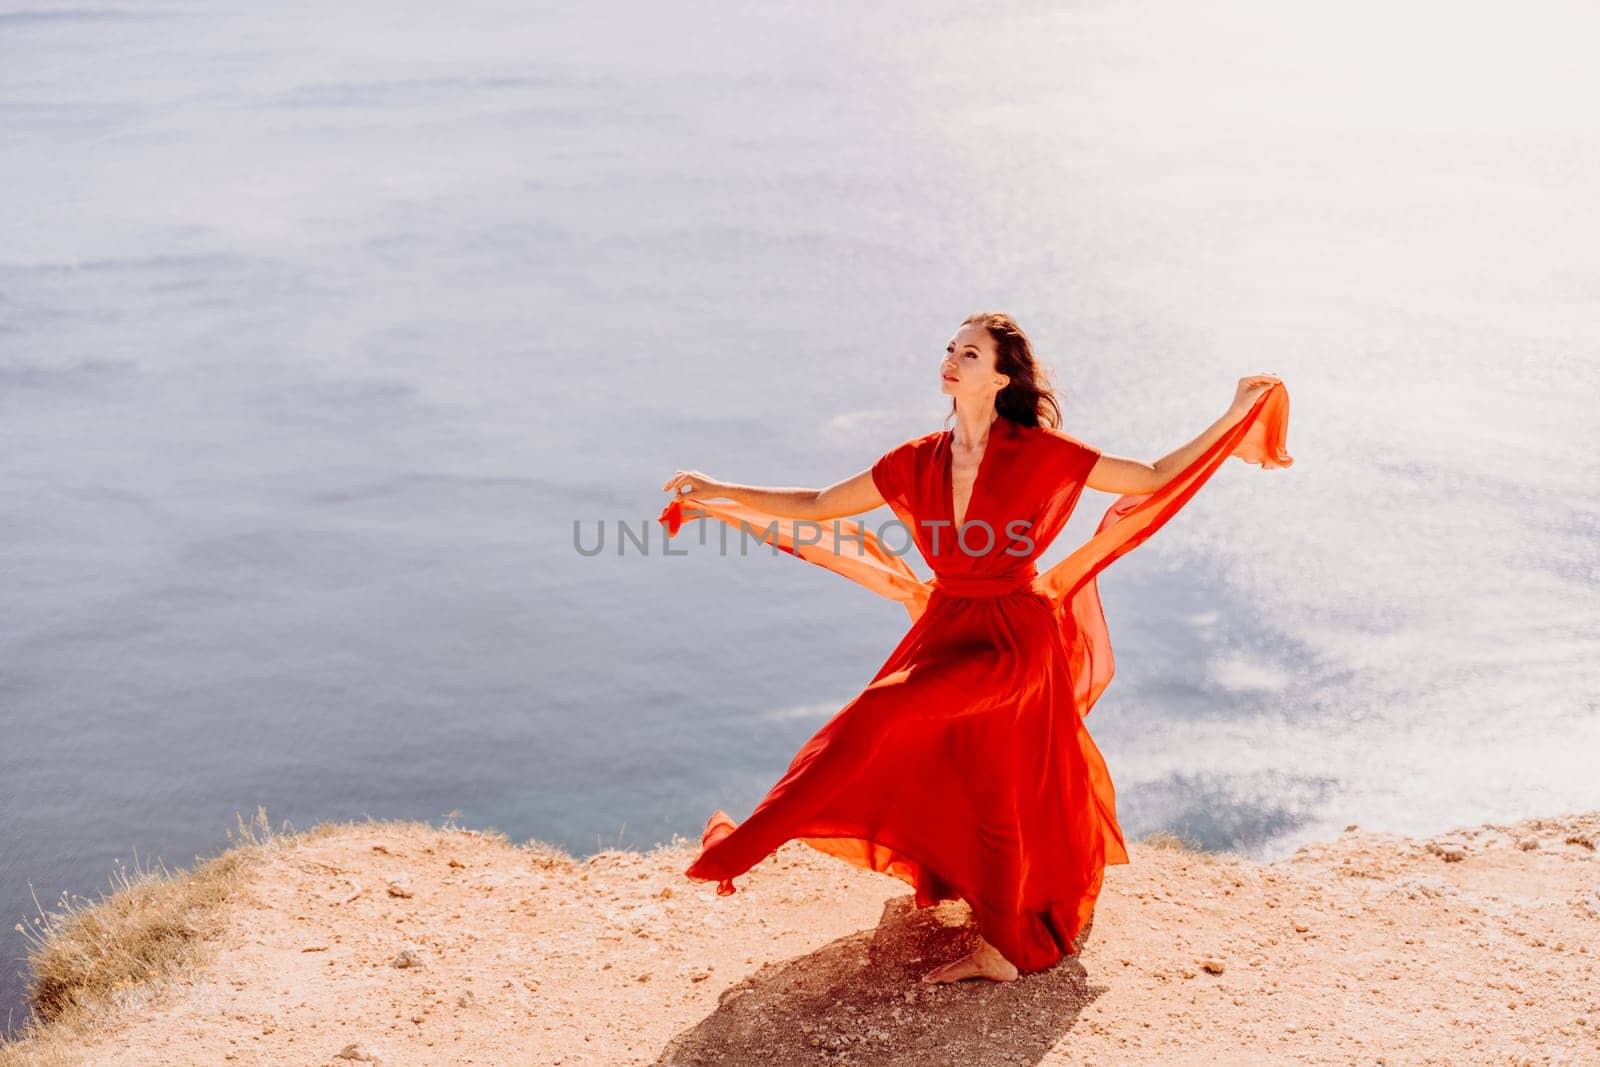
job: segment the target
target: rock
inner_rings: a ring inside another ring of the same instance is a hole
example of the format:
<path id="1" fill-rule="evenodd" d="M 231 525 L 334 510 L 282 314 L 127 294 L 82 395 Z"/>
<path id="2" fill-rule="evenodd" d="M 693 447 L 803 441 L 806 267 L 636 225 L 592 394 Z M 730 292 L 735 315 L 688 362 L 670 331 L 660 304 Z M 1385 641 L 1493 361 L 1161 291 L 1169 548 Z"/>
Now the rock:
<path id="1" fill-rule="evenodd" d="M 1541 846 L 1538 838 L 1530 835 L 1518 841 L 1518 848 L 1524 851 L 1529 851 L 1537 849 Z"/>
<path id="2" fill-rule="evenodd" d="M 1429 852 L 1439 856 L 1444 862 L 1459 862 L 1465 859 L 1466 853 L 1466 847 L 1464 843 L 1456 840 L 1448 840 L 1439 842 L 1428 842 L 1426 847 Z"/>
<path id="3" fill-rule="evenodd" d="M 408 880 L 404 875 L 387 883 L 387 889 L 390 896 L 402 898 L 411 898 L 413 894 Z"/>
<path id="4" fill-rule="evenodd" d="M 1304 933 L 1309 930 L 1308 924 L 1301 922 L 1295 922 L 1293 926 L 1294 932 Z"/>
<path id="5" fill-rule="evenodd" d="M 334 1058 L 360 1062 L 381 1063 L 381 1057 L 376 1053 L 357 1043 L 348 1043 L 338 1053 L 334 1054 Z"/>
<path id="6" fill-rule="evenodd" d="M 1577 833 L 1566 836 L 1564 844 L 1575 844 L 1592 851 L 1596 850 L 1596 845 L 1593 839 L 1589 835 Z"/>
<path id="7" fill-rule="evenodd" d="M 1213 957 L 1208 957 L 1200 961 L 1200 966 L 1207 972 L 1213 974 L 1222 974 L 1225 968 L 1225 963 L 1220 959 Z"/>
<path id="8" fill-rule="evenodd" d="M 457 1006 L 463 1008 L 467 1008 L 475 1006 L 477 1002 L 475 995 L 472 991 L 468 990 L 460 994 L 456 999 Z"/>
<path id="9" fill-rule="evenodd" d="M 397 968 L 419 968 L 423 966 L 423 962 L 419 949 L 414 946 L 405 946 L 391 962 L 391 965 Z"/>

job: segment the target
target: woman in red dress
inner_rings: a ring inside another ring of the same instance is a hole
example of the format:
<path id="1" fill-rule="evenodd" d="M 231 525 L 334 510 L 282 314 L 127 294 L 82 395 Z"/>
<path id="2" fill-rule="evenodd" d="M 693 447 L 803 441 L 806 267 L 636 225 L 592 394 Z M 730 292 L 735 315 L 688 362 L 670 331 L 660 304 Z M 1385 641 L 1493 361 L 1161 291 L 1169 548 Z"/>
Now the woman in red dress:
<path id="1" fill-rule="evenodd" d="M 1095 574 L 1157 530 L 1230 455 L 1267 467 L 1286 467 L 1287 392 L 1278 378 L 1262 375 L 1241 378 L 1228 411 L 1191 442 L 1152 463 L 1108 455 L 1059 429 L 1059 409 L 1025 334 L 1007 315 L 987 312 L 968 316 L 949 343 L 939 366 L 942 392 L 952 397 L 955 426 L 902 442 L 857 475 L 824 489 L 775 489 L 723 483 L 692 470 L 676 472 L 662 488 L 675 494 L 660 516 L 671 537 L 685 519 L 713 517 L 907 605 L 913 624 L 865 689 L 807 740 L 782 777 L 741 824 L 717 810 L 705 825 L 701 853 L 685 874 L 732 894 L 733 880 L 791 839 L 910 884 L 918 908 L 958 898 L 970 905 L 979 935 L 973 952 L 924 974 L 925 983 L 978 977 L 1002 981 L 1052 966 L 1070 952 L 1093 911 L 1106 865 L 1128 862 L 1109 773 L 1083 721 L 1114 670 Z M 1065 525 L 1084 487 L 1120 494 L 1088 542 L 1041 575 L 1033 563 Z M 935 575 L 925 583 L 886 544 L 890 522 L 875 532 L 843 518 L 886 503 L 903 526 L 893 541 L 914 543 Z"/>

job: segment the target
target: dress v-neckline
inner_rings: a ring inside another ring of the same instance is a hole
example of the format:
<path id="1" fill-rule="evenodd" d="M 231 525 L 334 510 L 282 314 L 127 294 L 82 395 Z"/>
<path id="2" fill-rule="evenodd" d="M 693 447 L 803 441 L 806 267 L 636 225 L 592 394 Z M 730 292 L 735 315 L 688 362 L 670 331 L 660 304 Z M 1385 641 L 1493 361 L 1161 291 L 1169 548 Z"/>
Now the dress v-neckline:
<path id="1" fill-rule="evenodd" d="M 946 438 L 944 483 L 945 513 L 953 530 L 960 530 L 971 518 L 986 467 L 996 445 L 996 435 L 1005 416 L 999 416 L 991 423 L 989 435 L 969 492 L 966 511 L 959 523 L 954 516 L 954 429 L 946 430 Z"/>

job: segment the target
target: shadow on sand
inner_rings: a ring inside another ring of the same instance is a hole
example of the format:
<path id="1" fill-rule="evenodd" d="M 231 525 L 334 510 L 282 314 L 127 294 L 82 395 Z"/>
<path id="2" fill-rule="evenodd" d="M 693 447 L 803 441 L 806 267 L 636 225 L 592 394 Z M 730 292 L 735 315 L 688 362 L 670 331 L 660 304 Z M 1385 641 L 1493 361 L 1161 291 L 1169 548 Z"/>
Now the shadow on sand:
<path id="1" fill-rule="evenodd" d="M 1002 984 L 979 979 L 938 986 L 920 983 L 922 973 L 970 951 L 978 936 L 965 903 L 949 902 L 918 910 L 908 895 L 888 901 L 875 929 L 840 938 L 810 954 L 781 964 L 771 964 L 722 993 L 717 1009 L 701 1022 L 675 1036 L 658 1056 L 656 1067 L 689 1067 L 718 1064 L 786 1065 L 836 1063 L 933 1067 L 978 1064 L 1037 1064 L 1074 1024 L 1082 1010 L 1105 989 L 1091 986 L 1076 956 L 1066 957 L 1052 969 Z M 1092 921 L 1079 938 L 1080 947 L 1091 933 Z"/>

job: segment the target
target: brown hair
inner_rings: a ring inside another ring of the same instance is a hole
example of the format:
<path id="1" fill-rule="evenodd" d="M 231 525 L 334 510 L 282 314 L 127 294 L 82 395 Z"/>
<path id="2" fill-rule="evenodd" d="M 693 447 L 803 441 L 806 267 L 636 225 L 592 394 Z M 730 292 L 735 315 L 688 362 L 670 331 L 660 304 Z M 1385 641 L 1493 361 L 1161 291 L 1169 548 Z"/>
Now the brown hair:
<path id="1" fill-rule="evenodd" d="M 985 328 L 996 344 L 995 372 L 1009 377 L 1009 384 L 994 397 L 998 414 L 1022 425 L 1058 428 L 1061 423 L 1061 413 L 1048 369 L 1037 363 L 1029 340 L 1018 324 L 1008 315 L 1000 312 L 981 311 L 968 316 L 961 325 L 977 324 Z M 956 404 L 952 398 L 951 417 L 956 413 Z"/>

